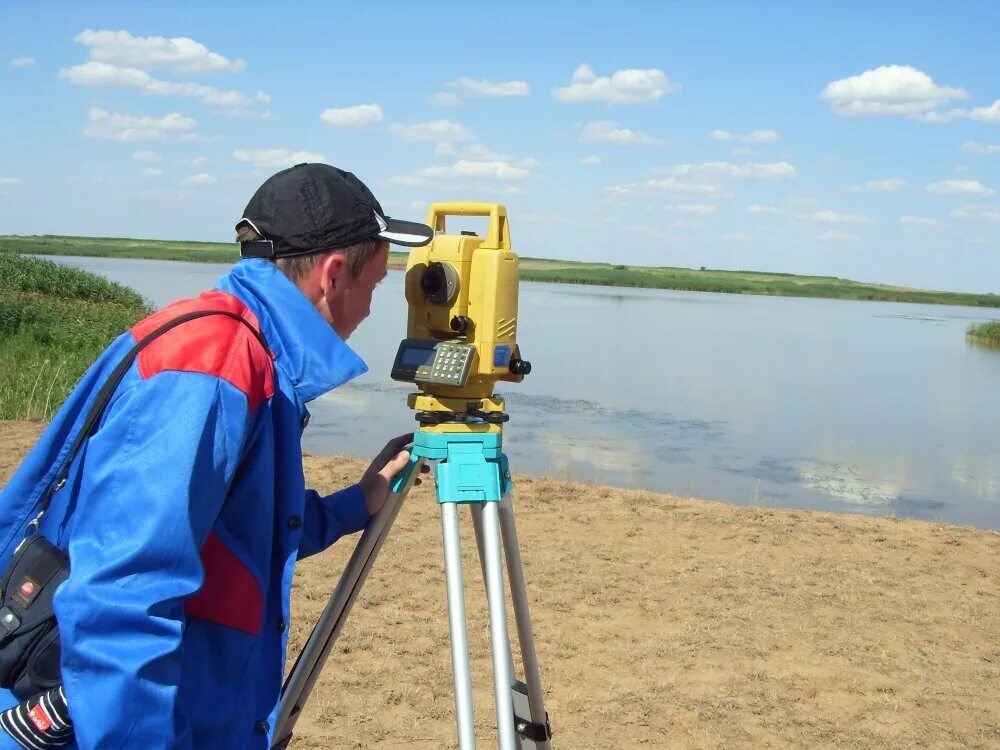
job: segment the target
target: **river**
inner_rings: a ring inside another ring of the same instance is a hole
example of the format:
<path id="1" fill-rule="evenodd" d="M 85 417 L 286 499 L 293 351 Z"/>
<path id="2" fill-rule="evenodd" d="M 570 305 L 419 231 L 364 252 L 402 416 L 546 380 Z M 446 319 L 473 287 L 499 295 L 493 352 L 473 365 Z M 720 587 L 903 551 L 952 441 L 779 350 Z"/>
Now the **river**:
<path id="1" fill-rule="evenodd" d="M 1000 351 L 968 344 L 964 333 L 969 324 L 1000 317 L 1000 311 L 960 307 L 524 283 L 520 295 L 519 345 L 534 369 L 522 384 L 499 384 L 511 415 L 504 441 L 514 472 L 549 475 L 743 504 L 893 515 L 1000 529 Z M 415 424 L 405 402 L 410 388 L 388 378 L 399 339 L 405 335 L 406 309 L 401 272 L 392 272 L 376 292 L 371 316 L 349 341 L 371 368 L 365 376 L 313 402 L 303 447 L 315 454 L 374 455 L 389 436 L 412 430 Z M 53 260 L 98 273 L 135 289 L 158 306 L 209 287 L 228 266 L 160 261 L 65 257 Z"/>

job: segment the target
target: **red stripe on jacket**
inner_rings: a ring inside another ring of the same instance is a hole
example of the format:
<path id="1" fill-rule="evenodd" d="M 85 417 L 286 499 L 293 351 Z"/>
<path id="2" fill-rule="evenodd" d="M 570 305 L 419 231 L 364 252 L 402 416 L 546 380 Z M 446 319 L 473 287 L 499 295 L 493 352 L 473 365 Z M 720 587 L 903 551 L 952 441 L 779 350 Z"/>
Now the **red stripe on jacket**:
<path id="1" fill-rule="evenodd" d="M 259 634 L 262 628 L 263 610 L 263 595 L 257 580 L 245 565 L 219 538 L 215 533 L 210 533 L 201 552 L 202 560 L 205 570 L 205 581 L 199 592 L 185 600 L 185 612 L 187 616 L 198 617 L 254 635 Z"/>
<path id="2" fill-rule="evenodd" d="M 246 394 L 251 414 L 262 403 L 274 395 L 274 379 L 273 364 L 269 355 L 245 325 L 226 315 L 210 315 L 185 322 L 166 332 L 142 350 L 138 356 L 139 375 L 145 379 L 164 371 L 196 372 L 219 377 Z M 137 341 L 171 319 L 196 310 L 225 310 L 239 315 L 259 331 L 258 321 L 251 311 L 235 296 L 222 291 L 209 291 L 197 297 L 178 301 L 158 311 L 136 324 L 130 331 Z"/>

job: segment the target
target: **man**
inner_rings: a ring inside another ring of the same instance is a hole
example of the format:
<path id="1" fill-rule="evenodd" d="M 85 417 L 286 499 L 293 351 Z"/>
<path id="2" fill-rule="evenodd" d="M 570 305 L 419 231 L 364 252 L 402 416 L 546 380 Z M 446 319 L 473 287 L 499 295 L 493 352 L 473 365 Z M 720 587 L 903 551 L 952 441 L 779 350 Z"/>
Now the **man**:
<path id="1" fill-rule="evenodd" d="M 293 567 L 297 559 L 323 550 L 341 536 L 359 530 L 386 500 L 390 479 L 406 465 L 408 435 L 389 442 L 356 485 L 324 498 L 304 486 L 300 440 L 309 418 L 305 403 L 367 371 L 366 365 L 344 342 L 368 315 L 374 286 L 387 274 L 388 244 L 425 245 L 433 234 L 425 225 L 387 219 L 371 192 L 354 175 L 324 164 L 302 164 L 274 175 L 256 191 L 237 226 L 243 259 L 210 291 L 159 310 L 112 344 L 83 378 L 0 496 L 0 564 L 6 565 L 98 391 L 115 366 L 136 342 L 169 320 L 195 310 L 224 310 L 239 316 L 211 315 L 183 322 L 144 348 L 117 388 L 104 416 L 41 520 L 39 532 L 70 555 L 71 575 L 55 595 L 54 607 L 61 634 L 63 689 L 79 748 L 267 748 L 271 742 L 284 666 Z"/>

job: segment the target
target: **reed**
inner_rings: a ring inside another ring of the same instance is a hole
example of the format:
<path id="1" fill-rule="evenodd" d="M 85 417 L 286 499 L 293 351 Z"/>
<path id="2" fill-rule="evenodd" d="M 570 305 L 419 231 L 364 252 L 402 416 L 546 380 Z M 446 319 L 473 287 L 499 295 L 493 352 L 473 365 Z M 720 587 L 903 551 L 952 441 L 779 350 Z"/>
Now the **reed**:
<path id="1" fill-rule="evenodd" d="M 1000 347 L 1000 320 L 996 320 L 970 326 L 967 332 L 968 338 L 974 342 L 986 345 Z"/>

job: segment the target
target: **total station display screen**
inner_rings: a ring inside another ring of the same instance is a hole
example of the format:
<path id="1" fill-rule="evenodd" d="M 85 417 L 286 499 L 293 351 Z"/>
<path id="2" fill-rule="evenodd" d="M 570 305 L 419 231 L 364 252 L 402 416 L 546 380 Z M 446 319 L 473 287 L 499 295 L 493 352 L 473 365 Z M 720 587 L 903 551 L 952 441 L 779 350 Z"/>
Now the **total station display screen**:
<path id="1" fill-rule="evenodd" d="M 435 350 L 422 348 L 407 348 L 402 352 L 400 364 L 415 368 L 432 362 L 435 356 Z"/>

